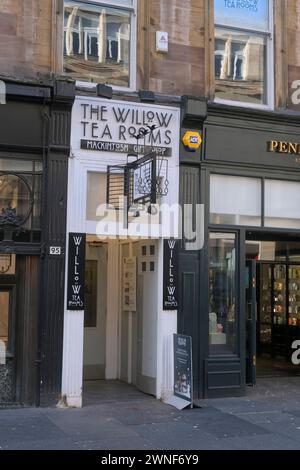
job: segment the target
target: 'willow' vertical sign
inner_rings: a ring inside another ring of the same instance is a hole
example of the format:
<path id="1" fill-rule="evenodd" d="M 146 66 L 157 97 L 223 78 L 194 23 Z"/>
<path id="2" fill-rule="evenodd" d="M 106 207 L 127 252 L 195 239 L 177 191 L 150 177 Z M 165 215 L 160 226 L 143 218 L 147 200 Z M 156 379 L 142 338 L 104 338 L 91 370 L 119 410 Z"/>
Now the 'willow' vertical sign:
<path id="1" fill-rule="evenodd" d="M 173 310 L 177 310 L 179 305 L 178 296 L 178 268 L 179 242 L 178 240 L 171 239 L 164 241 L 164 253 L 163 286 L 163 309 L 171 311 Z"/>
<path id="2" fill-rule="evenodd" d="M 67 310 L 76 311 L 81 311 L 85 309 L 85 260 L 86 238 L 86 234 L 70 233 L 69 236 L 69 246 L 68 269 L 68 280 L 67 303 Z"/>

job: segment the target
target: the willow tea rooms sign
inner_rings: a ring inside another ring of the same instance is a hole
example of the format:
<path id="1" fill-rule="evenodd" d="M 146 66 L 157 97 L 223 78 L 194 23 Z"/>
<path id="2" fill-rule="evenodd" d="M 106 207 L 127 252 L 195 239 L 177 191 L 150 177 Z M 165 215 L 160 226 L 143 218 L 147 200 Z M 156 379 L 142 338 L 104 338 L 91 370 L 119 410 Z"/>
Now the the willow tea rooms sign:
<path id="1" fill-rule="evenodd" d="M 180 119 L 179 110 L 176 108 L 121 101 L 109 101 L 96 98 L 77 97 L 73 108 L 72 129 L 72 149 L 81 151 L 123 154 L 134 153 L 141 155 L 153 151 L 162 156 L 172 157 L 174 145 L 178 146 L 178 123 Z"/>

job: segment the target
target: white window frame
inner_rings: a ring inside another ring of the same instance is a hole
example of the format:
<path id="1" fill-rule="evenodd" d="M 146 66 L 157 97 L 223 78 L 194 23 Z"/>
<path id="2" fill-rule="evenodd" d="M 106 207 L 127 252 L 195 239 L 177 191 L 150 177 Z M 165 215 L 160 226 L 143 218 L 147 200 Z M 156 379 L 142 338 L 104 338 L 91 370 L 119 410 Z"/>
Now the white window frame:
<path id="1" fill-rule="evenodd" d="M 125 5 L 117 1 L 119 0 L 77 0 L 83 3 L 101 5 L 113 8 L 116 8 L 130 12 L 131 16 L 131 30 L 130 47 L 129 70 L 129 87 L 122 87 L 113 85 L 109 83 L 105 83 L 112 88 L 117 91 L 126 91 L 131 92 L 136 91 L 136 87 L 137 51 L 137 4 L 138 0 L 132 0 L 132 5 Z M 93 82 L 87 81 L 83 80 L 76 80 L 76 86 L 86 88 L 95 89 L 98 83 L 104 83 L 99 80 L 99 82 Z M 63 49 L 64 51 L 64 34 L 63 36 Z M 71 78 L 72 74 L 65 74 Z M 63 57 L 63 67 L 64 65 L 64 55 Z"/>
<path id="2" fill-rule="evenodd" d="M 222 28 L 226 30 L 234 30 L 247 33 L 248 32 L 264 35 L 267 40 L 267 65 L 266 63 L 267 75 L 266 83 L 267 91 L 267 104 L 258 104 L 241 101 L 227 100 L 215 97 L 214 98 L 214 102 L 222 104 L 235 106 L 254 109 L 269 110 L 274 110 L 275 102 L 275 82 L 274 39 L 274 0 L 269 0 L 269 27 L 268 31 L 264 30 L 248 28 L 240 28 L 221 24 L 221 23 L 214 22 L 214 28 Z M 214 82 L 216 80 L 214 75 Z"/>

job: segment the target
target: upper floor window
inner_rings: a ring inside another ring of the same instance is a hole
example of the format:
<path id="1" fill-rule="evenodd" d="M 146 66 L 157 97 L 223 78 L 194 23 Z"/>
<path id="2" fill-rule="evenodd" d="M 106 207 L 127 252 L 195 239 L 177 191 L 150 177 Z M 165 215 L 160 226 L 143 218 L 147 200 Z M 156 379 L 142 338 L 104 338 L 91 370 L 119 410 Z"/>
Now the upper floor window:
<path id="1" fill-rule="evenodd" d="M 215 14 L 215 96 L 217 100 L 245 103 L 251 106 L 273 106 L 274 84 L 273 43 L 273 0 L 214 0 Z"/>
<path id="2" fill-rule="evenodd" d="M 84 1 L 64 0 L 64 71 L 72 75 L 74 79 L 106 83 L 118 87 L 133 88 L 135 69 L 134 59 L 135 41 L 135 8 L 136 0 L 128 0 L 100 1 L 96 0 Z"/>

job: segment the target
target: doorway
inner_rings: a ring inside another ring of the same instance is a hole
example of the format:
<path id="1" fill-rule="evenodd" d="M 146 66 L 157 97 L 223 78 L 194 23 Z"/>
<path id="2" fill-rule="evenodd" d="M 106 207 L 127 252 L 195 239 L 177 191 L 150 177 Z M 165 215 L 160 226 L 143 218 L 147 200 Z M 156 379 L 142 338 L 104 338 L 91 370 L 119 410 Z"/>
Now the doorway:
<path id="1" fill-rule="evenodd" d="M 83 372 L 84 391 L 98 390 L 101 385 L 105 389 L 105 381 L 117 381 L 134 386 L 145 393 L 156 396 L 157 356 L 158 291 L 159 284 L 158 275 L 159 265 L 158 261 L 159 249 L 158 241 L 152 240 L 102 240 L 88 235 L 86 249 L 85 288 L 84 337 Z"/>
<path id="2" fill-rule="evenodd" d="M 255 385 L 256 377 L 279 377 L 300 376 L 300 368 L 292 363 L 293 350 L 292 346 L 295 341 L 300 339 L 300 242 L 288 241 L 281 240 L 248 241 L 246 245 L 247 267 L 248 278 L 246 288 L 247 339 L 246 346 L 246 362 L 247 384 Z M 251 280 L 249 274 L 249 269 L 251 273 Z"/>
<path id="3" fill-rule="evenodd" d="M 0 254 L 0 404 L 4 406 L 16 403 L 31 406 L 38 403 L 39 395 L 38 370 L 39 362 L 37 361 L 38 347 L 39 281 L 40 277 L 39 268 L 40 260 L 38 256 L 7 254 Z"/>
<path id="4" fill-rule="evenodd" d="M 93 241 L 86 244 L 86 252 L 85 283 L 85 300 L 86 304 L 84 320 L 84 361 L 83 376 L 84 380 L 92 381 L 105 379 L 106 354 L 106 322 L 107 300 L 107 244 Z"/>
<path id="5" fill-rule="evenodd" d="M 2 282 L 0 284 L 0 403 L 11 403 L 15 402 L 16 392 L 15 388 L 16 376 L 15 340 L 15 285 Z"/>

